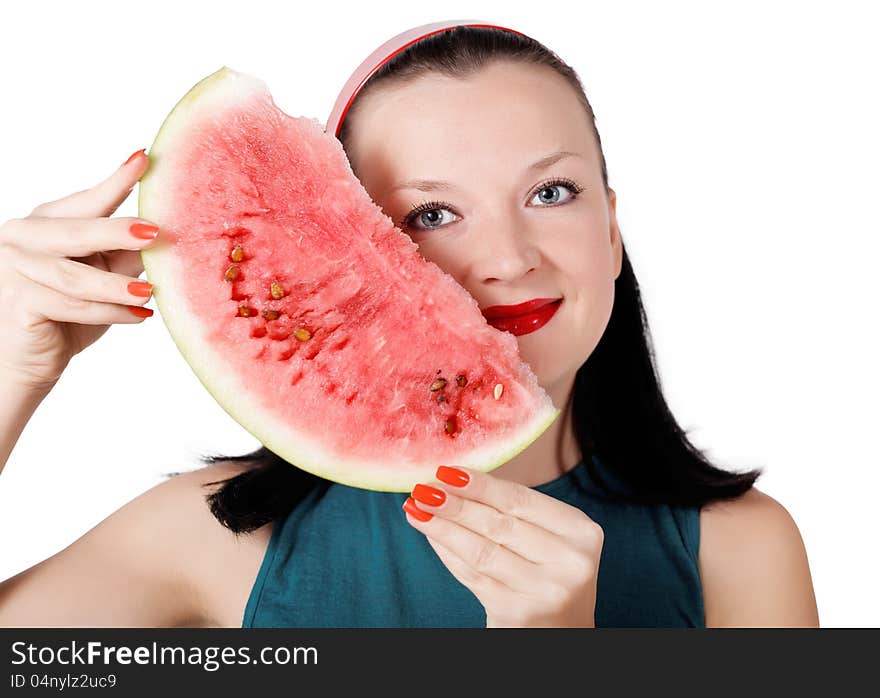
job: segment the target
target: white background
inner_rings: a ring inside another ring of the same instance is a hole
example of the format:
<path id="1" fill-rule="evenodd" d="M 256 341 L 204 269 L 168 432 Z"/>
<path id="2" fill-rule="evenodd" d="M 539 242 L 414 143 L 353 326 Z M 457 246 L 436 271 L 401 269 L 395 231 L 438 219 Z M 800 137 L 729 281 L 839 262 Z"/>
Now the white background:
<path id="1" fill-rule="evenodd" d="M 622 230 L 641 287 L 656 347 L 663 387 L 676 416 L 697 446 L 724 468 L 767 468 L 757 487 L 782 502 L 798 523 L 809 554 L 822 626 L 880 626 L 876 512 L 880 462 L 877 452 L 877 365 L 878 163 L 880 159 L 876 24 L 866 3 L 746 2 L 728 3 L 528 2 L 363 3 L 213 3 L 16 3 L 4 8 L 0 68 L 0 221 L 26 215 L 37 204 L 92 185 L 110 174 L 132 151 L 150 144 L 168 111 L 193 84 L 224 64 L 265 79 L 282 110 L 326 121 L 338 91 L 359 62 L 382 42 L 406 28 L 449 18 L 489 20 L 518 29 L 545 43 L 579 72 L 597 116 Z M 57 552 L 170 471 L 195 468 L 198 452 L 242 453 L 259 445 L 212 400 L 178 353 L 158 314 L 139 325 L 117 326 L 77 358 L 27 426 L 0 479 L 0 580 Z M 137 216 L 135 194 L 117 214 Z"/>

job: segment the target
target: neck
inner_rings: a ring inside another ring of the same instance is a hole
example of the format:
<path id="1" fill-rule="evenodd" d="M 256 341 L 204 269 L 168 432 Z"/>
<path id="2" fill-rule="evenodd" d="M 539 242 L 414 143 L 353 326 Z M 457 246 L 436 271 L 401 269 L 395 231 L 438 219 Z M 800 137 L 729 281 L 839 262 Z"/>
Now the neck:
<path id="1" fill-rule="evenodd" d="M 493 476 L 517 482 L 531 487 L 554 480 L 575 467 L 583 457 L 574 432 L 572 416 L 573 392 L 574 380 L 573 379 L 555 384 L 547 390 L 554 404 L 561 407 L 561 413 L 553 423 L 541 436 L 523 451 L 491 473 Z"/>

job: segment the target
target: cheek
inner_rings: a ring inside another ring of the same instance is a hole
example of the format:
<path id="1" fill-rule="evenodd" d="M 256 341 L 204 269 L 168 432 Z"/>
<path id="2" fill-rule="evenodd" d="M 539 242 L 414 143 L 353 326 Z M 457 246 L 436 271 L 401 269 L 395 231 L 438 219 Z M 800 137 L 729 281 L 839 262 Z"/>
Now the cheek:
<path id="1" fill-rule="evenodd" d="M 589 301 L 601 306 L 606 304 L 613 289 L 614 277 L 613 257 L 607 231 L 596 231 L 584 236 L 578 244 L 569 249 L 569 253 L 566 257 L 567 275 L 572 282 L 577 293 L 585 302 Z"/>
<path id="2" fill-rule="evenodd" d="M 576 341 L 572 348 L 578 353 L 581 363 L 586 360 L 602 336 L 610 316 L 614 299 L 614 269 L 612 252 L 607 230 L 598 227 L 581 234 L 577 241 L 573 241 L 566 251 L 558 257 L 558 264 L 566 279 L 569 307 L 569 328 Z"/>

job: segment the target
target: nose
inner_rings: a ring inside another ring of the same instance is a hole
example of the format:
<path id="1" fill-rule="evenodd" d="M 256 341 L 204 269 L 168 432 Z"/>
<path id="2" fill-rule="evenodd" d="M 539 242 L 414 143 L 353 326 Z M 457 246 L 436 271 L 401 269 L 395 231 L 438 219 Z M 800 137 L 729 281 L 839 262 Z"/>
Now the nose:
<path id="1" fill-rule="evenodd" d="M 516 282 L 541 264 L 541 252 L 537 245 L 537 232 L 532 224 L 520 213 L 509 213 L 505 216 L 493 216 L 484 220 L 473 237 L 477 246 L 471 253 L 473 262 L 471 272 L 475 279 L 480 283 L 509 282 Z"/>

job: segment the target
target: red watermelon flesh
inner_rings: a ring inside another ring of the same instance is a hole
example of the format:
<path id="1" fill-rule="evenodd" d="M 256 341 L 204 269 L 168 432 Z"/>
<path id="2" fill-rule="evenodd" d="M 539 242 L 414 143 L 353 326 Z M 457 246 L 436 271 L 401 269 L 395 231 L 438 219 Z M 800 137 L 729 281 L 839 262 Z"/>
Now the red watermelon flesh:
<path id="1" fill-rule="evenodd" d="M 416 482 L 432 480 L 438 464 L 463 465 L 488 472 L 507 461 L 539 437 L 559 414 L 529 366 L 520 359 L 516 338 L 487 324 L 475 299 L 449 275 L 420 255 L 417 245 L 382 212 L 353 174 L 341 144 L 314 119 L 291 117 L 278 109 L 263 81 L 224 67 L 195 85 L 166 118 L 150 150 L 150 168 L 140 183 L 138 215 L 161 226 L 158 242 L 141 253 L 158 309 L 178 348 L 206 388 L 234 419 L 270 449 L 298 467 L 342 484 L 386 491 L 409 491 Z"/>

